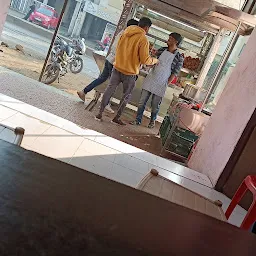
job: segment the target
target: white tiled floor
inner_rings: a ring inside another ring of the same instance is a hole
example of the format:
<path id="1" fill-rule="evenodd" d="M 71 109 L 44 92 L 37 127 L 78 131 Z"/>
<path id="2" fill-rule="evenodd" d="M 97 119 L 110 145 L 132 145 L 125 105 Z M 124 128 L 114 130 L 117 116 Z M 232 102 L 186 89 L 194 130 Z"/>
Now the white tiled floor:
<path id="1" fill-rule="evenodd" d="M 227 197 L 211 188 L 212 184 L 207 176 L 170 161 L 154 155 L 112 138 L 91 130 L 84 129 L 64 119 L 11 98 L 4 95 L 0 94 L 0 122 L 13 127 L 20 126 L 25 129 L 25 135 L 22 146 L 26 148 L 71 164 L 78 167 L 105 177 L 125 184 L 130 186 L 135 187 L 146 174 L 152 169 L 157 169 L 161 175 L 187 188 L 212 200 L 219 200 L 223 202 L 223 209 L 226 210 L 230 201 Z M 231 224 L 240 225 L 242 220 L 246 213 L 241 207 L 237 207 L 234 212 L 230 220 Z"/>
<path id="2" fill-rule="evenodd" d="M 11 109 L 3 106 L 1 104 L 0 106 L 0 114 L 1 112 L 0 117 L 0 121 L 4 120 L 16 114 L 18 112 L 16 111 Z"/>
<path id="3" fill-rule="evenodd" d="M 80 168 L 85 169 L 88 171 L 98 174 L 105 177 L 110 177 L 110 173 L 112 170 L 113 166 L 113 162 L 109 161 L 83 149 L 79 148 L 75 153 L 69 163 Z"/>
<path id="4" fill-rule="evenodd" d="M 71 159 L 76 151 L 79 147 L 83 141 L 84 139 L 83 137 L 70 133 L 62 129 L 52 126 L 50 128 L 45 131 L 42 135 L 37 138 L 36 139 L 34 143 L 35 145 L 31 147 L 37 152 L 44 155 L 54 158 L 59 159 Z"/>
<path id="5" fill-rule="evenodd" d="M 91 155 L 93 155 L 98 156 L 111 162 L 114 162 L 117 155 L 122 153 L 118 151 L 101 144 L 97 143 L 94 141 L 87 139 L 85 139 L 80 146 L 79 150 L 80 149 L 81 149 L 91 153 Z"/>

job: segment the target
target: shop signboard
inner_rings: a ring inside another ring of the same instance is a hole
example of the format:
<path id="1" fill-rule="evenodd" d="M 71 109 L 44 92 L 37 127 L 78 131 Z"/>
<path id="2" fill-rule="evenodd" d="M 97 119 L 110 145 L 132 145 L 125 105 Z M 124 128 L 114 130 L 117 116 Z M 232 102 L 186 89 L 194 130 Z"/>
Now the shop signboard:
<path id="1" fill-rule="evenodd" d="M 117 24 L 119 20 L 121 13 L 121 11 L 112 7 L 108 6 L 109 7 L 99 6 L 98 13 L 98 17 L 99 17 L 110 22 L 114 24 Z"/>
<path id="2" fill-rule="evenodd" d="M 83 11 L 91 14 L 97 16 L 98 10 L 99 5 L 90 1 L 86 1 L 84 7 Z"/>

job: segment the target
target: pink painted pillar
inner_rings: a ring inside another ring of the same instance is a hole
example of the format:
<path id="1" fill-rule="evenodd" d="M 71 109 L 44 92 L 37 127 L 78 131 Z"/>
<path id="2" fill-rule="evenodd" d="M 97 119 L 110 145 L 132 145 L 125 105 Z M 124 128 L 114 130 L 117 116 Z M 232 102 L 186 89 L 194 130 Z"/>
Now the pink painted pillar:
<path id="1" fill-rule="evenodd" d="M 0 0 L 1 3 L 0 4 L 1 8 L 0 6 L 0 36 L 1 36 L 3 28 L 5 22 L 9 7 L 11 0 Z"/>
<path id="2" fill-rule="evenodd" d="M 190 168 L 191 168 L 207 175 L 215 186 L 233 151 L 256 107 L 256 41 L 256 28 L 250 38 L 234 70 L 227 83 L 208 125 L 205 130 L 188 164 Z"/>

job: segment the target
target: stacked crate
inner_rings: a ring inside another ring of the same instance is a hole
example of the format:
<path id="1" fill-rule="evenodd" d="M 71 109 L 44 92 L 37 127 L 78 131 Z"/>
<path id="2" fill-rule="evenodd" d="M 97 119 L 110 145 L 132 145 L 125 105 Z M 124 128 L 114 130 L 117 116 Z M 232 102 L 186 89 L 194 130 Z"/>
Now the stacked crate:
<path id="1" fill-rule="evenodd" d="M 168 110 L 168 114 L 165 117 L 159 131 L 162 143 L 164 149 L 171 153 L 182 157 L 183 158 L 187 159 L 189 155 L 194 144 L 198 138 L 198 136 L 190 130 L 180 127 L 180 123 L 179 114 L 181 110 L 181 108 L 179 104 L 174 107 L 173 106 Z"/>

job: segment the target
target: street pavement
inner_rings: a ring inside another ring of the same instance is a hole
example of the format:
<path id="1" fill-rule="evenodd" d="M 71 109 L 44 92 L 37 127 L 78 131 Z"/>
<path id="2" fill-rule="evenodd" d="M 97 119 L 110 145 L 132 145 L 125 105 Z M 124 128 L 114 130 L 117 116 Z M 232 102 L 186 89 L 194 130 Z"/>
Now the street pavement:
<path id="1" fill-rule="evenodd" d="M 23 46 L 26 52 L 30 53 L 31 55 L 41 59 L 45 59 L 50 45 L 50 40 L 40 35 L 43 28 L 38 26 L 38 33 L 34 33 L 21 24 L 18 26 L 9 22 L 6 22 L 4 28 L 1 38 L 1 40 L 6 42 L 12 46 L 19 44 Z M 83 56 L 84 67 L 82 72 L 86 75 L 90 77 L 95 78 L 99 76 L 99 70 L 97 65 L 95 61 L 92 56 Z"/>

